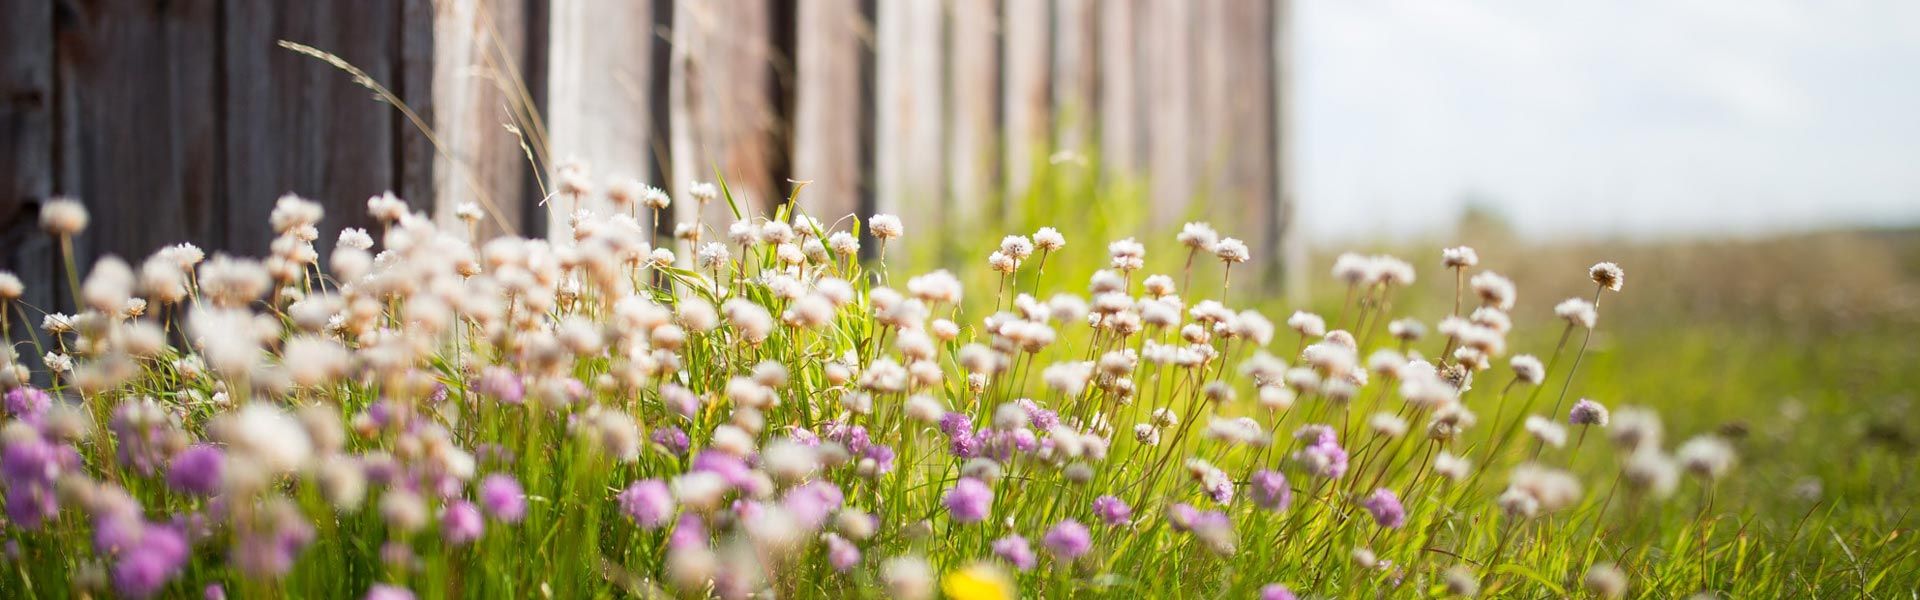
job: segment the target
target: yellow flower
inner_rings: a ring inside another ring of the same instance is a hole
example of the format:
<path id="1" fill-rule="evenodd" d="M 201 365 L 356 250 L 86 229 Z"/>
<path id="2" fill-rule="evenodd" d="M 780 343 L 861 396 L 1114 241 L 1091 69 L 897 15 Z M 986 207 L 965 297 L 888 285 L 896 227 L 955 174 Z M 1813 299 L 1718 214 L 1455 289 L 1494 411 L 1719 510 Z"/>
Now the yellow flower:
<path id="1" fill-rule="evenodd" d="M 976 562 L 958 570 L 947 573 L 942 579 L 942 590 L 946 597 L 955 600 L 1009 600 L 1015 597 L 1012 582 L 1001 569 L 989 564 Z"/>

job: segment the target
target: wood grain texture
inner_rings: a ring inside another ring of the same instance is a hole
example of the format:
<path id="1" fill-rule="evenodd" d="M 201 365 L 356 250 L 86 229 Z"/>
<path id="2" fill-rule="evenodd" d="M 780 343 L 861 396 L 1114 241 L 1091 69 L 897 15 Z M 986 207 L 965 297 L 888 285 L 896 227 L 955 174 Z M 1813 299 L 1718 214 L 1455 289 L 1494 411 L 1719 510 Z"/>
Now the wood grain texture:
<path id="1" fill-rule="evenodd" d="M 646 2 L 603 3 L 590 0 L 560 0 L 552 4 L 548 91 L 551 144 L 557 161 L 579 161 L 591 167 L 597 185 L 603 186 L 616 179 L 635 178 L 663 188 L 653 149 L 654 137 L 652 111 L 665 109 L 665 104 L 646 92 L 653 77 L 653 5 Z M 594 198 L 584 207 L 604 215 L 613 208 L 602 198 Z M 549 233 L 565 232 L 565 218 L 549 219 Z M 651 225 L 651 213 L 636 214 L 643 225 Z M 555 206 L 572 207 L 564 201 Z"/>
<path id="2" fill-rule="evenodd" d="M 55 248 L 37 226 L 38 205 L 54 192 L 55 112 L 57 97 L 55 86 L 54 3 L 43 0 L 0 0 L 0 48 L 0 269 L 11 271 L 29 285 L 24 301 L 31 305 L 52 308 Z"/>
<path id="3" fill-rule="evenodd" d="M 864 176 L 869 170 L 861 154 L 863 74 L 863 54 L 870 52 L 873 28 L 862 16 L 858 0 L 804 0 L 798 4 L 797 32 L 796 100 L 793 147 L 795 179 L 812 181 L 800 195 L 800 203 L 807 212 L 830 223 L 860 210 L 863 195 L 871 193 Z"/>
<path id="4" fill-rule="evenodd" d="M 670 110 L 678 111 L 673 120 L 675 185 L 684 186 L 692 180 L 711 181 L 716 168 L 724 175 L 743 213 L 764 215 L 785 198 L 786 183 L 776 179 L 776 168 L 785 162 L 780 129 L 786 126 L 775 99 L 775 71 L 786 58 L 776 52 L 773 33 L 774 11 L 767 1 L 720 2 L 681 0 L 675 3 L 672 35 L 674 42 Z M 700 216 L 703 222 L 722 226 L 735 220 L 725 202 L 714 202 Z M 697 207 L 676 206 L 676 218 L 689 219 Z"/>

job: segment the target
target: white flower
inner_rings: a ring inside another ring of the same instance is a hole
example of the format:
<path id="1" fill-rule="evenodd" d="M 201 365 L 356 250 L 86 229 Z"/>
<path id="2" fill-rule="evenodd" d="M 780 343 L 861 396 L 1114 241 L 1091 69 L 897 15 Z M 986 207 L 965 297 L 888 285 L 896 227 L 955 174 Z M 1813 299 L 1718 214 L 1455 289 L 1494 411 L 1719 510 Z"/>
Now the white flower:
<path id="1" fill-rule="evenodd" d="M 1216 256 L 1225 263 L 1240 263 L 1248 261 L 1251 257 L 1249 248 L 1243 241 L 1229 237 L 1218 241 L 1213 250 Z"/>
<path id="2" fill-rule="evenodd" d="M 1532 385 L 1538 385 L 1544 381 L 1545 375 L 1545 369 L 1540 360 L 1531 355 L 1522 354 L 1514 356 L 1510 361 L 1510 365 L 1518 379 Z"/>
<path id="3" fill-rule="evenodd" d="M 1675 450 L 1675 457 L 1688 472 L 1704 479 L 1712 480 L 1720 478 L 1731 468 L 1734 458 L 1734 452 L 1730 444 L 1717 436 L 1703 435 L 1689 439 Z"/>
<path id="4" fill-rule="evenodd" d="M 54 352 L 50 351 L 43 355 L 42 360 L 44 364 L 50 372 L 57 373 L 71 373 L 74 367 L 74 362 L 71 356 L 58 352 Z"/>
<path id="5" fill-rule="evenodd" d="M 1476 251 L 1472 247 L 1462 246 L 1447 248 L 1442 250 L 1442 265 L 1448 268 L 1465 268 L 1477 265 L 1479 261 Z"/>
<path id="6" fill-rule="evenodd" d="M 1009 235 L 1002 239 L 999 251 L 1017 261 L 1023 261 L 1031 255 L 1035 248 L 1035 243 L 1025 236 Z"/>
<path id="7" fill-rule="evenodd" d="M 456 206 L 454 213 L 457 218 L 470 224 L 476 223 L 483 218 L 484 213 L 480 205 L 474 202 L 462 202 Z"/>
<path id="8" fill-rule="evenodd" d="M 900 220 L 897 216 L 889 214 L 876 214 L 869 221 L 869 228 L 875 238 L 883 241 L 902 237 L 904 233 L 904 228 Z"/>
<path id="9" fill-rule="evenodd" d="M 699 204 L 703 205 L 718 198 L 720 194 L 718 187 L 714 183 L 708 182 L 701 182 L 695 181 L 690 184 L 688 190 L 688 195 L 694 198 Z"/>
<path id="10" fill-rule="evenodd" d="M 1304 311 L 1297 311 L 1286 321 L 1289 327 L 1304 337 L 1320 337 L 1326 335 L 1326 325 L 1324 319 L 1319 315 Z"/>
<path id="11" fill-rule="evenodd" d="M 336 246 L 342 248 L 350 248 L 363 250 L 372 249 L 374 241 L 366 230 L 359 228 L 346 228 L 340 231 L 337 241 Z"/>
<path id="12" fill-rule="evenodd" d="M 1484 306 L 1490 306 L 1505 311 L 1511 310 L 1514 304 L 1516 293 L 1516 289 L 1511 280 L 1491 271 L 1486 271 L 1473 276 L 1469 281 L 1470 286 L 1480 298 Z"/>
<path id="13" fill-rule="evenodd" d="M 1589 277 L 1601 287 L 1611 291 L 1620 291 L 1624 282 L 1624 271 L 1617 264 L 1610 262 L 1601 262 L 1592 266 L 1589 270 Z"/>
<path id="14" fill-rule="evenodd" d="M 1144 266 L 1145 247 L 1131 237 L 1110 243 L 1108 247 L 1112 268 L 1122 271 L 1130 271 L 1138 269 Z"/>
<path id="15" fill-rule="evenodd" d="M 1063 235 L 1053 227 L 1041 227 L 1032 235 L 1032 241 L 1037 248 L 1044 251 L 1057 250 L 1064 247 L 1066 241 Z"/>
<path id="16" fill-rule="evenodd" d="M 215 425 L 218 436 L 231 447 L 229 456 L 247 457 L 270 472 L 281 474 L 295 472 L 306 465 L 313 453 L 313 445 L 306 429 L 297 419 L 275 406 L 254 401 L 227 416 Z"/>
<path id="17" fill-rule="evenodd" d="M 1525 420 L 1524 429 L 1538 441 L 1545 445 L 1559 448 L 1565 445 L 1567 434 L 1565 428 L 1558 423 L 1538 415 L 1529 415 Z"/>
<path id="18" fill-rule="evenodd" d="M 1209 224 L 1201 222 L 1189 222 L 1184 225 L 1181 231 L 1176 237 L 1177 241 L 1192 251 L 1205 250 L 1214 247 L 1218 240 L 1218 234 Z"/>
<path id="19" fill-rule="evenodd" d="M 0 300 L 14 300 L 20 298 L 24 293 L 24 284 L 18 276 L 11 272 L 5 271 L 0 271 Z"/>
<path id="20" fill-rule="evenodd" d="M 90 216 L 86 207 L 79 202 L 68 198 L 61 197 L 48 200 L 40 209 L 40 225 L 47 232 L 56 236 L 70 236 L 78 234 L 89 225 Z"/>
<path id="21" fill-rule="evenodd" d="M 1592 303 L 1582 298 L 1570 298 L 1556 305 L 1554 310 L 1556 315 L 1572 324 L 1591 329 L 1596 325 L 1598 316 L 1597 311 Z"/>
<path id="22" fill-rule="evenodd" d="M 700 247 L 697 254 L 697 259 L 701 268 L 709 270 L 717 269 L 726 264 L 730 258 L 730 251 L 726 245 L 718 242 L 709 242 Z"/>

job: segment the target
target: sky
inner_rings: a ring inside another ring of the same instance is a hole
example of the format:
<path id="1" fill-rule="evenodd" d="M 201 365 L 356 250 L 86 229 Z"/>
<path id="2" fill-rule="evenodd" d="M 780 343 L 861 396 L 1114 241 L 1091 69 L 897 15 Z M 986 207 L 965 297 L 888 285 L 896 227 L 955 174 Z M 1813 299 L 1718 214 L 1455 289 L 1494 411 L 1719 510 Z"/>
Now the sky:
<path id="1" fill-rule="evenodd" d="M 1920 1 L 1649 0 L 1295 0 L 1295 162 L 1301 223 L 1314 240 L 1445 233 L 1469 200 L 1492 207 L 1531 238 L 1743 235 L 1857 225 L 1920 225 Z"/>

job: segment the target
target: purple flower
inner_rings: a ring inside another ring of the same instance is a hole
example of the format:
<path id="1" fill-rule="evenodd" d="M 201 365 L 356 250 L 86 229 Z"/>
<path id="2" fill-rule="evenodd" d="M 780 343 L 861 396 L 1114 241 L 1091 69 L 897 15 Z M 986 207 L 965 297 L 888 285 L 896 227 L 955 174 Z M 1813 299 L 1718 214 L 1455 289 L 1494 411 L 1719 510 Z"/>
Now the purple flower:
<path id="1" fill-rule="evenodd" d="M 1290 504 L 1292 493 L 1284 476 L 1279 472 L 1268 470 L 1260 470 L 1252 474 L 1249 480 L 1250 496 L 1257 507 L 1272 511 L 1285 511 Z"/>
<path id="2" fill-rule="evenodd" d="M 942 433 L 950 437 L 954 437 L 962 435 L 969 435 L 974 431 L 970 416 L 961 412 L 946 412 L 939 421 L 939 428 Z"/>
<path id="3" fill-rule="evenodd" d="M 22 387 L 6 392 L 4 398 L 4 405 L 7 413 L 16 418 L 31 425 L 40 426 L 46 411 L 51 407 L 51 397 L 44 391 L 30 387 Z"/>
<path id="4" fill-rule="evenodd" d="M 314 538 L 314 528 L 296 511 L 288 511 L 268 516 L 267 522 L 242 526 L 236 532 L 228 562 L 244 573 L 255 578 L 273 578 L 284 574 L 292 568 L 300 553 Z"/>
<path id="5" fill-rule="evenodd" d="M 1609 412 L 1601 403 L 1588 399 L 1580 399 L 1572 407 L 1569 414 L 1569 424 L 1578 425 L 1607 426 L 1610 420 Z"/>
<path id="6" fill-rule="evenodd" d="M 1087 528 L 1075 520 L 1067 519 L 1056 525 L 1043 536 L 1042 542 L 1050 552 L 1061 558 L 1071 560 L 1086 554 L 1091 548 L 1090 534 Z"/>
<path id="7" fill-rule="evenodd" d="M 478 508 L 471 502 L 462 499 L 450 501 L 443 510 L 442 520 L 444 537 L 450 544 L 461 545 L 479 538 L 484 533 L 484 520 Z"/>
<path id="8" fill-rule="evenodd" d="M 524 517 L 526 510 L 525 494 L 520 484 L 511 475 L 496 473 L 484 477 L 479 487 L 479 497 L 487 512 L 503 522 L 516 523 Z"/>
<path id="9" fill-rule="evenodd" d="M 1376 522 L 1381 526 L 1389 528 L 1398 528 L 1404 525 L 1406 516 L 1404 508 L 1400 500 L 1391 490 L 1384 488 L 1377 488 L 1372 495 L 1361 502 L 1362 506 L 1371 514 Z"/>
<path id="10" fill-rule="evenodd" d="M 665 448 L 672 454 L 676 456 L 684 456 L 690 446 L 690 440 L 687 434 L 677 426 L 668 426 L 655 430 L 651 435 L 651 441 Z"/>
<path id="11" fill-rule="evenodd" d="M 1119 498 L 1111 495 L 1104 495 L 1095 499 L 1092 504 L 1093 512 L 1106 524 L 1112 526 L 1124 525 L 1129 522 L 1131 515 L 1131 508 Z"/>
<path id="12" fill-rule="evenodd" d="M 700 546 L 706 546 L 708 534 L 704 521 L 695 513 L 685 513 L 680 516 L 669 537 L 668 548 L 682 548 Z"/>
<path id="13" fill-rule="evenodd" d="M 993 495 L 991 488 L 977 479 L 966 477 L 959 479 L 953 488 L 949 489 L 943 499 L 943 503 L 955 521 L 963 523 L 975 523 L 983 520 L 990 514 Z"/>
<path id="14" fill-rule="evenodd" d="M 863 426 L 851 425 L 844 421 L 837 420 L 826 423 L 824 429 L 824 437 L 829 440 L 840 444 L 853 454 L 865 454 L 871 443 L 867 429 Z"/>
<path id="15" fill-rule="evenodd" d="M 1043 408 L 1032 400 L 1023 398 L 1015 402 L 1026 414 L 1029 421 L 1036 430 L 1047 431 L 1059 424 L 1059 418 L 1056 412 Z"/>
<path id="16" fill-rule="evenodd" d="M 951 436 L 949 444 L 951 454 L 959 458 L 975 458 L 981 455 L 985 441 L 980 437 L 968 432 L 959 432 Z"/>
<path id="17" fill-rule="evenodd" d="M 690 471 L 707 471 L 718 475 L 732 486 L 741 487 L 753 485 L 752 469 L 737 456 L 716 450 L 708 449 L 696 455 L 691 464 Z"/>
<path id="18" fill-rule="evenodd" d="M 890 473 L 894 469 L 895 453 L 890 446 L 878 444 L 872 444 L 862 453 L 864 457 L 874 462 L 874 472 L 878 474 Z"/>
<path id="19" fill-rule="evenodd" d="M 1027 539 L 1016 534 L 1010 534 L 993 542 L 992 550 L 995 555 L 1015 566 L 1017 570 L 1024 571 L 1029 570 L 1035 566 L 1036 558 Z"/>
<path id="20" fill-rule="evenodd" d="M 512 371 L 504 367 L 495 366 L 486 369 L 482 374 L 477 385 L 478 391 L 507 404 L 518 404 L 523 401 L 525 394 L 525 387 L 520 377 Z"/>
<path id="21" fill-rule="evenodd" d="M 1348 469 L 1349 455 L 1334 439 L 1330 429 L 1322 429 L 1314 442 L 1294 455 L 1295 459 L 1305 467 L 1308 472 L 1316 476 L 1331 479 L 1339 479 Z M 1308 426 L 1324 428 L 1326 426 Z"/>
<path id="22" fill-rule="evenodd" d="M 112 576 L 116 589 L 127 597 L 142 598 L 155 594 L 177 575 L 184 566 L 189 553 L 188 544 L 180 532 L 169 526 L 146 524 L 139 533 L 139 539 L 122 553 L 112 567 Z"/>
<path id="23" fill-rule="evenodd" d="M 205 444 L 195 444 L 178 453 L 173 459 L 167 474 L 167 483 L 173 488 L 182 492 L 201 495 L 210 495 L 218 491 L 224 468 L 224 453 L 217 447 Z"/>
<path id="24" fill-rule="evenodd" d="M 1260 600 L 1296 600 L 1296 597 L 1290 589 L 1284 585 L 1277 583 L 1273 583 L 1262 587 L 1260 591 Z"/>
<path id="25" fill-rule="evenodd" d="M 856 545 L 837 534 L 829 533 L 824 536 L 828 547 L 828 560 L 830 564 L 837 572 L 846 573 L 859 563 L 862 557 L 862 553 Z"/>
<path id="26" fill-rule="evenodd" d="M 794 519 L 808 529 L 818 528 L 834 510 L 838 509 L 844 498 L 840 489 L 833 483 L 822 480 L 816 480 L 790 490 L 781 504 Z"/>
<path id="27" fill-rule="evenodd" d="M 6 512 L 14 523 L 27 530 L 36 530 L 45 520 L 57 516 L 59 506 L 53 484 L 67 464 L 62 448 L 36 435 L 28 435 L 8 442 L 0 450 L 0 480 L 4 480 L 6 489 Z"/>
<path id="28" fill-rule="evenodd" d="M 1167 519 L 1170 526 L 1177 531 L 1189 531 L 1200 518 L 1200 511 L 1191 505 L 1184 503 L 1175 503 L 1167 508 Z"/>
<path id="29" fill-rule="evenodd" d="M 622 511 L 643 528 L 654 529 L 664 525 L 674 512 L 675 504 L 669 489 L 665 483 L 656 479 L 649 479 L 634 482 L 617 497 Z"/>
<path id="30" fill-rule="evenodd" d="M 364 600 L 414 600 L 414 594 L 405 588 L 386 584 L 375 584 L 369 589 Z"/>
<path id="31" fill-rule="evenodd" d="M 203 596 L 204 600 L 226 600 L 227 596 L 224 588 L 221 584 L 215 583 L 206 586 L 203 591 Z"/>

